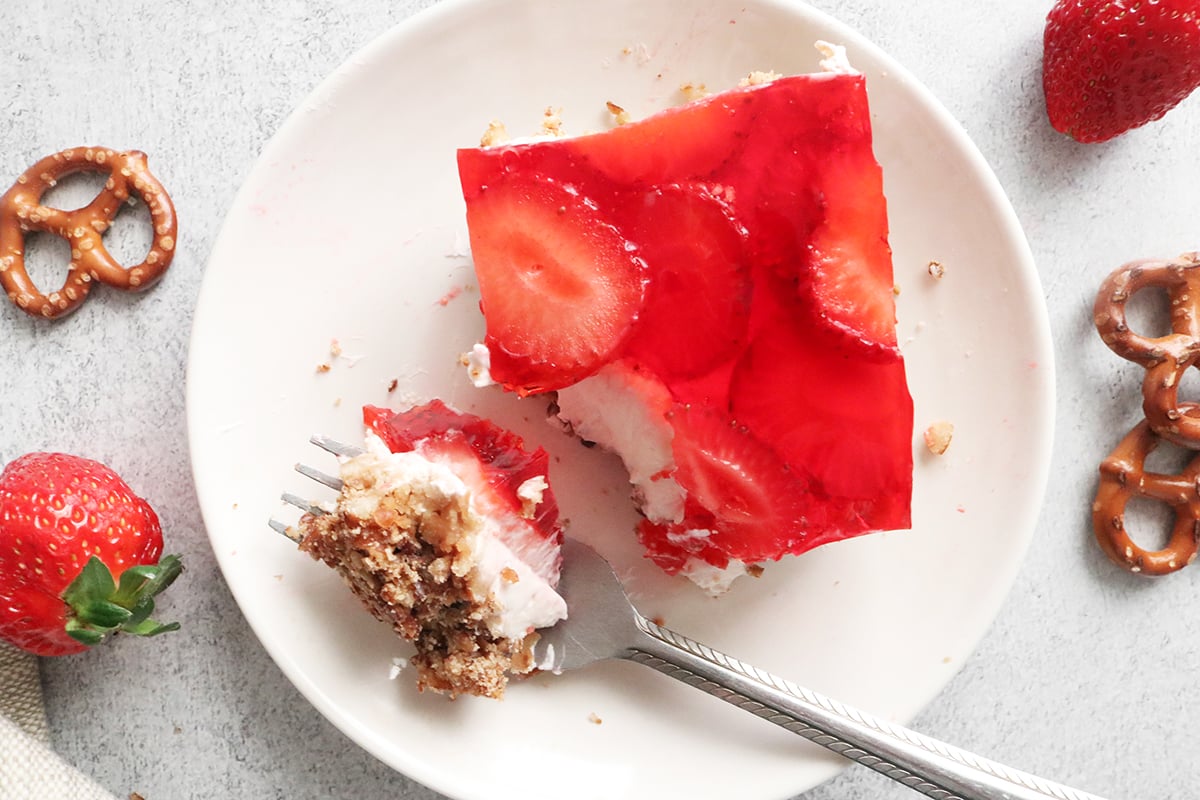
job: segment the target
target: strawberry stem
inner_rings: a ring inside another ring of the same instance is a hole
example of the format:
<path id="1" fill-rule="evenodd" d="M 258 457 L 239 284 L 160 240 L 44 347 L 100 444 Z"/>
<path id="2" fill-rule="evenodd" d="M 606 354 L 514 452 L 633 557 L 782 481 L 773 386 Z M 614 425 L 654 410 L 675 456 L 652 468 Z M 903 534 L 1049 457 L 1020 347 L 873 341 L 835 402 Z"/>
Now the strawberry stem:
<path id="1" fill-rule="evenodd" d="M 97 557 L 93 556 L 72 583 L 61 594 L 69 609 L 65 630 L 73 639 L 90 646 L 99 643 L 108 633 L 124 632 L 141 636 L 152 636 L 179 629 L 179 623 L 161 624 L 149 618 L 156 607 L 154 598 L 173 583 L 183 570 L 179 556 L 167 555 L 157 565 L 138 565 L 125 570 L 117 582 L 107 566 Z"/>

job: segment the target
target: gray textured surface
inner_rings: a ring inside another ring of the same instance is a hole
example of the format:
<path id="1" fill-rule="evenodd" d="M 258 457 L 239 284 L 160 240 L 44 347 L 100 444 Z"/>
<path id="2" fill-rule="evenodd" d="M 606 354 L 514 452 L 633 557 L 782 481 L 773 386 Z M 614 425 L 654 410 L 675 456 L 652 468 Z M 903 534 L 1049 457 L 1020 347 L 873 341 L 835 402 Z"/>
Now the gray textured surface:
<path id="1" fill-rule="evenodd" d="M 283 678 L 245 625 L 213 561 L 192 490 L 184 422 L 183 383 L 189 325 L 205 259 L 238 183 L 290 109 L 349 53 L 426 3 L 419 0 L 138 2 L 78 4 L 64 0 L 1 3 L 0 181 L 5 183 L 43 154 L 82 143 L 142 148 L 176 201 L 181 224 L 179 256 L 163 284 L 139 297 L 98 290 L 81 311 L 61 323 L 46 325 L 0 302 L 0 462 L 35 448 L 83 451 L 112 465 L 154 503 L 189 569 L 167 606 L 189 633 L 151 643 L 134 641 L 42 665 L 51 725 L 58 751 L 120 796 L 136 790 L 150 800 L 199 797 L 430 798 L 436 796 L 375 762 L 324 721 Z M 1006 187 L 1033 245 L 1049 305 L 1059 367 L 1058 435 L 1047 501 L 1029 557 L 999 618 L 962 671 L 914 724 L 918 729 L 1025 769 L 1114 798 L 1186 796 L 1200 736 L 1200 700 L 1192 677 L 1200 663 L 1199 571 L 1156 582 L 1136 580 L 1108 566 L 1089 540 L 1087 517 L 1096 463 L 1137 417 L 1137 371 L 1107 352 L 1088 325 L 1094 287 L 1108 270 L 1133 257 L 1173 254 L 1198 247 L 1194 188 L 1200 181 L 1194 131 L 1200 123 L 1200 96 L 1158 123 L 1103 146 L 1076 146 L 1053 134 L 1043 117 L 1040 83 L 1040 39 L 1047 0 L 881 2 L 823 0 L 813 4 L 854 25 L 916 73 L 966 127 Z M 851 770 L 805 798 L 906 798 L 911 794 L 864 770 Z M 126 252 L 145 243 L 126 223 Z M 37 273 L 48 282 L 62 270 L 41 264 Z"/>

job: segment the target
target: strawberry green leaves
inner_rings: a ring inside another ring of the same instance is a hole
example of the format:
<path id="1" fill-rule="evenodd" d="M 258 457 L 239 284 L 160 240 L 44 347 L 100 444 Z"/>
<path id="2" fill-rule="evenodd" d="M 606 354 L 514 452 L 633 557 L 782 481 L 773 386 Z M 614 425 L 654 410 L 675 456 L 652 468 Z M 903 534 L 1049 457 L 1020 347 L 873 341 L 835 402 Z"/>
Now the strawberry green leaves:
<path id="1" fill-rule="evenodd" d="M 179 623 L 161 624 L 150 618 L 155 609 L 155 597 L 172 584 L 182 572 L 182 563 L 177 556 L 167 555 L 156 565 L 138 565 L 125 570 L 117 583 L 108 567 L 97 557 L 91 557 L 77 578 L 64 590 L 62 598 L 70 607 L 66 628 L 68 636 L 85 645 L 92 646 L 103 640 L 108 633 L 122 632 L 142 636 L 152 636 L 179 629 Z"/>

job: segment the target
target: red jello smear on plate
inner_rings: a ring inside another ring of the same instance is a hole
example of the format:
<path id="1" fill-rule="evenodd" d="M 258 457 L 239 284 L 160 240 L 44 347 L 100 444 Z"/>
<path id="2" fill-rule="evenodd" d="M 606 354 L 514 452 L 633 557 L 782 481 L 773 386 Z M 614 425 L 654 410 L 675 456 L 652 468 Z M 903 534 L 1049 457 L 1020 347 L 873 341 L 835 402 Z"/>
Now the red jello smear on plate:
<path id="1" fill-rule="evenodd" d="M 874 157 L 865 81 L 861 75 L 829 73 L 789 77 L 717 94 L 605 132 L 577 137 L 458 151 L 458 162 L 494 380 L 522 396 L 565 388 L 618 361 L 666 387 L 672 402 L 662 414 L 673 429 L 674 478 L 688 493 L 682 522 L 641 523 L 638 534 L 651 559 L 672 573 L 693 558 L 723 568 L 732 558 L 751 565 L 870 531 L 909 528 L 912 484 L 912 405 L 895 331 L 894 285 L 881 171 Z"/>

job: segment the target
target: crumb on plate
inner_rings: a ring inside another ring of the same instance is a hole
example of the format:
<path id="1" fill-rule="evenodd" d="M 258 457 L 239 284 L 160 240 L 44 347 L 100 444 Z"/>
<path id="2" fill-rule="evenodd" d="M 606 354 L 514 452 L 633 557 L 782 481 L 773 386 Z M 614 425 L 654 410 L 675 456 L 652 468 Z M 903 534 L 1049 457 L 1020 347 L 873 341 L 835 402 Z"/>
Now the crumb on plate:
<path id="1" fill-rule="evenodd" d="M 480 147 L 487 147 L 505 143 L 509 141 L 510 137 L 504 124 L 498 120 L 491 120 L 480 140 Z"/>
<path id="2" fill-rule="evenodd" d="M 624 125 L 631 121 L 631 115 L 622 107 L 611 101 L 607 101 L 606 106 L 608 110 L 613 116 L 615 124 L 619 126 Z"/>
<path id="3" fill-rule="evenodd" d="M 710 95 L 704 83 L 696 83 L 688 82 L 680 85 L 679 90 L 685 101 L 689 102 L 704 98 Z"/>
<path id="4" fill-rule="evenodd" d="M 739 81 L 739 87 L 757 86 L 781 78 L 782 74 L 772 71 L 752 71 L 745 77 Z"/>
<path id="5" fill-rule="evenodd" d="M 541 132 L 546 135 L 557 137 L 565 136 L 562 126 L 562 108 L 547 107 L 543 113 L 543 117 L 541 127 Z"/>
<path id="6" fill-rule="evenodd" d="M 954 430 L 953 424 L 944 420 L 940 420 L 927 427 L 923 435 L 926 447 L 933 455 L 941 455 L 945 453 L 950 445 Z"/>

